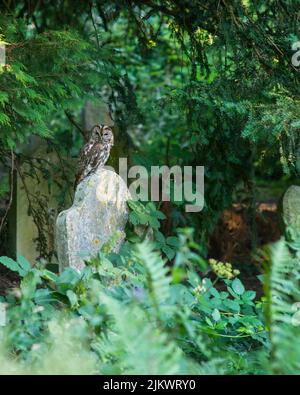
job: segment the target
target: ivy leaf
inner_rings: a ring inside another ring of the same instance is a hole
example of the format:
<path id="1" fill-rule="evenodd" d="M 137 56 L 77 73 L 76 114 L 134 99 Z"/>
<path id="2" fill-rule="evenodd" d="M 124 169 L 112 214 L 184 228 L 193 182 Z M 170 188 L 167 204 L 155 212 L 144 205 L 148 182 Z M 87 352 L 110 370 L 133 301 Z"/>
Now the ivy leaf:
<path id="1" fill-rule="evenodd" d="M 31 299 L 35 293 L 37 285 L 41 282 L 40 277 L 37 272 L 35 272 L 31 271 L 25 275 L 21 282 L 20 287 L 22 293 L 22 297 L 25 299 Z"/>
<path id="2" fill-rule="evenodd" d="M 3 256 L 1 257 L 0 258 L 0 263 L 1 263 L 7 268 L 15 272 L 19 272 L 19 265 L 12 259 L 8 257 L 4 256 Z"/>
<path id="3" fill-rule="evenodd" d="M 221 315 L 218 309 L 215 308 L 213 311 L 212 316 L 213 320 L 216 322 L 220 320 L 221 319 Z"/>
<path id="4" fill-rule="evenodd" d="M 149 218 L 146 214 L 142 213 L 141 212 L 138 216 L 139 223 L 143 225 L 146 225 L 148 223 L 149 219 Z"/>
<path id="5" fill-rule="evenodd" d="M 220 298 L 220 294 L 213 286 L 210 290 L 211 295 L 212 295 L 216 298 Z"/>
<path id="6" fill-rule="evenodd" d="M 163 234 L 159 231 L 156 231 L 155 234 L 157 241 L 161 243 L 165 243 L 165 238 Z"/>
<path id="7" fill-rule="evenodd" d="M 158 229 L 160 227 L 160 223 L 159 222 L 156 218 L 150 217 L 149 218 L 149 225 L 154 229 Z"/>
<path id="8" fill-rule="evenodd" d="M 46 269 L 45 268 L 42 272 L 42 277 L 43 279 L 51 281 L 56 282 L 58 278 L 58 276 L 54 273 L 53 272 Z"/>
<path id="9" fill-rule="evenodd" d="M 72 308 L 77 306 L 78 304 L 78 300 L 77 296 L 72 290 L 68 290 L 66 293 L 67 296 L 70 302 Z"/>
<path id="10" fill-rule="evenodd" d="M 240 312 L 240 305 L 235 301 L 228 299 L 227 299 L 223 301 L 224 306 L 225 306 L 231 310 L 235 312 Z"/>
<path id="11" fill-rule="evenodd" d="M 129 218 L 130 222 L 134 225 L 138 225 L 139 223 L 139 218 L 137 214 L 135 213 L 137 212 L 131 212 L 129 216 Z"/>
<path id="12" fill-rule="evenodd" d="M 52 297 L 52 293 L 54 292 L 50 292 L 49 289 L 37 289 L 34 295 L 34 299 L 35 303 L 40 305 L 49 303 L 55 301 L 55 298 Z"/>
<path id="13" fill-rule="evenodd" d="M 26 259 L 26 258 L 20 255 L 17 256 L 17 261 L 20 267 L 26 272 L 27 272 L 31 270 L 31 266 L 29 262 Z"/>
<path id="14" fill-rule="evenodd" d="M 153 212 L 153 215 L 157 216 L 155 217 L 162 220 L 166 219 L 166 218 L 165 214 L 160 211 L 156 210 L 158 211 Z"/>
<path id="15" fill-rule="evenodd" d="M 233 280 L 232 284 L 232 288 L 234 292 L 238 295 L 242 295 L 245 291 L 245 289 L 243 285 L 239 279 L 237 278 Z"/>
<path id="16" fill-rule="evenodd" d="M 172 260 L 173 259 L 175 255 L 175 251 L 168 246 L 166 245 L 165 244 L 162 248 L 163 252 L 167 255 L 168 259 L 168 260 Z"/>
<path id="17" fill-rule="evenodd" d="M 242 299 L 248 301 L 250 301 L 254 299 L 256 295 L 256 292 L 254 291 L 249 290 L 251 291 L 247 291 L 243 294 Z"/>
<path id="18" fill-rule="evenodd" d="M 167 244 L 169 244 L 169 245 L 174 247 L 178 247 L 179 243 L 179 242 L 178 238 L 174 236 L 171 236 L 167 238 Z"/>
<path id="19" fill-rule="evenodd" d="M 210 327 L 213 327 L 213 324 L 211 320 L 207 317 L 205 317 L 205 320 Z"/>
<path id="20" fill-rule="evenodd" d="M 1 263 L 6 267 L 11 270 L 18 273 L 19 275 L 23 277 L 26 275 L 26 271 L 23 270 L 19 265 L 17 262 L 10 258 L 5 256 L 1 256 L 3 257 L 0 257 L 0 263 Z"/>

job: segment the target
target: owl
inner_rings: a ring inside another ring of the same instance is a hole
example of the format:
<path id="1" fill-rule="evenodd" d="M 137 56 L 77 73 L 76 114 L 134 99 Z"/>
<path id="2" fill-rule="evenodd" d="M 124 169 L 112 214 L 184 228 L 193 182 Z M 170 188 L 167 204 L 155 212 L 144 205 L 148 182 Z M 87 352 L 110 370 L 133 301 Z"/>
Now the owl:
<path id="1" fill-rule="evenodd" d="M 93 127 L 91 132 L 91 136 L 88 142 L 82 148 L 79 156 L 79 160 L 77 173 L 75 179 L 75 189 L 80 182 L 88 176 L 97 170 L 99 166 L 104 166 L 107 161 L 109 157 L 111 148 L 114 143 L 114 137 L 111 128 L 105 125 L 100 124 Z"/>

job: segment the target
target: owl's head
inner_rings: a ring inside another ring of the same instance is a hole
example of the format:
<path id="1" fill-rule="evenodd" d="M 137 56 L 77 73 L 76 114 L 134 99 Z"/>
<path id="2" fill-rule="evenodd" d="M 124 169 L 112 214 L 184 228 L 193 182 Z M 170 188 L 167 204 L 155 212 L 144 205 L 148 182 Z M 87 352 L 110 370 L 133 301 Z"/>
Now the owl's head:
<path id="1" fill-rule="evenodd" d="M 114 138 L 113 133 L 111 128 L 105 125 L 102 125 L 102 142 L 106 144 L 108 144 L 112 146 L 114 145 Z"/>
<path id="2" fill-rule="evenodd" d="M 105 125 L 99 124 L 101 125 L 95 125 L 92 130 L 91 140 L 92 138 L 94 141 L 112 146 L 114 145 L 114 138 L 113 133 L 111 128 Z"/>

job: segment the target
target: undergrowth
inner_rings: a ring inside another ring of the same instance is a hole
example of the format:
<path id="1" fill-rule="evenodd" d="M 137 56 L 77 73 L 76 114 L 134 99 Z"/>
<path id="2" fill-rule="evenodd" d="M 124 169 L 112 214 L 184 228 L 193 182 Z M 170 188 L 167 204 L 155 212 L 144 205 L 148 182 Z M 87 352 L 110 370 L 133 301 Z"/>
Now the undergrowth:
<path id="1" fill-rule="evenodd" d="M 1 334 L 0 373 L 133 374 L 245 374 L 279 373 L 295 373 L 299 371 L 300 351 L 296 342 L 298 331 L 297 309 L 299 272 L 299 243 L 282 240 L 270 248 L 263 256 L 267 267 L 264 275 L 265 297 L 258 301 L 255 291 L 246 289 L 238 277 L 239 273 L 230 264 L 215 261 L 208 263 L 200 256 L 201 247 L 193 240 L 193 231 L 188 228 L 178 230 L 178 234 L 163 243 L 159 231 L 159 221 L 163 216 L 154 205 L 147 206 L 130 204 L 135 215 L 130 215 L 131 229 L 118 254 L 113 251 L 113 241 L 103 245 L 98 255 L 89 261 L 80 273 L 69 267 L 58 275 L 41 266 L 32 266 L 21 256 L 15 261 L 7 257 L 1 257 L 0 262 L 21 277 L 20 288 L 13 290 L 1 299 Z M 134 233 L 133 229 L 142 223 L 146 232 Z M 168 241 L 172 246 L 172 252 L 161 249 Z M 152 234 L 150 241 L 144 234 Z"/>

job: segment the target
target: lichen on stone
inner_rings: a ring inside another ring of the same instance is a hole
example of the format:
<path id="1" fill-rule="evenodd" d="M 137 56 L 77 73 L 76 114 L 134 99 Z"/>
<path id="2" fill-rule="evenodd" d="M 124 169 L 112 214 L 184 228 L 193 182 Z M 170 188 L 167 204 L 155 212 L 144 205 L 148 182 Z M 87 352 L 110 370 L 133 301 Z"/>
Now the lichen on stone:
<path id="1" fill-rule="evenodd" d="M 115 240 L 114 251 L 118 250 L 125 236 L 124 230 L 128 217 L 128 212 L 127 201 L 130 197 L 128 189 L 124 181 L 117 173 L 100 167 L 96 172 L 85 179 L 78 186 L 75 195 L 72 207 L 60 213 L 57 218 L 56 227 L 56 238 L 57 252 L 61 271 L 66 267 L 71 267 L 79 271 L 85 266 L 84 261 L 96 256 L 102 246 L 106 243 L 116 234 L 121 235 Z"/>

